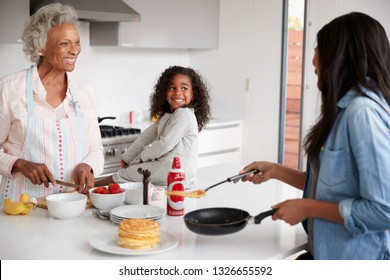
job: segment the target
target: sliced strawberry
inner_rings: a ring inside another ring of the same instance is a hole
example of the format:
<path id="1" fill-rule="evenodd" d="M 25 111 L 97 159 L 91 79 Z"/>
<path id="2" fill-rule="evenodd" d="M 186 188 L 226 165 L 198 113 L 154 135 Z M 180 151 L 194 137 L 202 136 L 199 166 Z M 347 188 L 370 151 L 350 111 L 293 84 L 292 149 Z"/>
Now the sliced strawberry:
<path id="1" fill-rule="evenodd" d="M 103 187 L 98 187 L 92 192 L 102 194 L 105 188 Z"/>
<path id="2" fill-rule="evenodd" d="M 102 194 L 111 194 L 111 191 L 108 189 L 107 188 L 103 188 Z"/>
<path id="3" fill-rule="evenodd" d="M 121 193 L 121 190 L 119 184 L 115 183 L 111 183 L 113 184 L 109 184 L 109 190 L 110 190 L 112 194 Z"/>

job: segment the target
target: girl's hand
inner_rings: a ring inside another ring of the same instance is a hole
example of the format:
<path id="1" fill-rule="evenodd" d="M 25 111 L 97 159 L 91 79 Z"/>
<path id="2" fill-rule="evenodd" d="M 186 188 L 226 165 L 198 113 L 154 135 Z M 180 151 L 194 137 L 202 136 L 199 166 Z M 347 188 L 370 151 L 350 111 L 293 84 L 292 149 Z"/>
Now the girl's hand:
<path id="1" fill-rule="evenodd" d="M 52 185 L 56 185 L 55 179 L 54 177 L 46 165 L 42 163 L 37 163 L 29 161 L 23 159 L 19 159 L 17 160 L 16 160 L 12 168 L 12 173 L 16 172 L 20 172 L 27 178 L 35 185 L 39 185 L 44 184 L 45 188 L 49 187 L 49 183 L 52 183 Z"/>
<path id="2" fill-rule="evenodd" d="M 128 167 L 128 164 L 122 160 L 121 159 L 120 166 L 123 170 L 124 169 Z"/>

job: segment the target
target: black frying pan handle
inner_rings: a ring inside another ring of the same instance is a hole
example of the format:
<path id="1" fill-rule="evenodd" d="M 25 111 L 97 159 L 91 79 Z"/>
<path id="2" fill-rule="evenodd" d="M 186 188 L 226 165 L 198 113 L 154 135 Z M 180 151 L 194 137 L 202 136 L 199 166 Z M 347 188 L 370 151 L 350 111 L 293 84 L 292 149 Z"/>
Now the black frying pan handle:
<path id="1" fill-rule="evenodd" d="M 263 212 L 254 217 L 254 223 L 256 224 L 260 224 L 261 221 L 265 218 L 269 216 L 272 216 L 275 212 L 276 214 L 277 209 L 273 209 L 265 212 Z"/>
<path id="2" fill-rule="evenodd" d="M 98 123 L 101 123 L 103 120 L 108 119 L 116 119 L 116 117 L 110 116 L 108 117 L 101 117 L 103 118 L 98 117 Z"/>
<path id="3" fill-rule="evenodd" d="M 241 174 L 240 174 L 227 178 L 227 180 L 225 181 L 229 182 L 245 177 L 245 176 L 253 173 L 255 174 L 259 171 L 257 170 L 252 170 L 245 173 Z"/>

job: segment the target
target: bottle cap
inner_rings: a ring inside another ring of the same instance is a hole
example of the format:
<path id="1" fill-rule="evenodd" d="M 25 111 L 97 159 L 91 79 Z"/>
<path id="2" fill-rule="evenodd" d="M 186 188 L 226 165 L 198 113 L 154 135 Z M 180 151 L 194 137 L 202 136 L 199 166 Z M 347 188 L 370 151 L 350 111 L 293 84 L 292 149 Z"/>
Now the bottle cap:
<path id="1" fill-rule="evenodd" d="M 181 167 L 180 158 L 178 157 L 174 157 L 172 165 L 173 170 L 174 169 L 180 169 Z"/>

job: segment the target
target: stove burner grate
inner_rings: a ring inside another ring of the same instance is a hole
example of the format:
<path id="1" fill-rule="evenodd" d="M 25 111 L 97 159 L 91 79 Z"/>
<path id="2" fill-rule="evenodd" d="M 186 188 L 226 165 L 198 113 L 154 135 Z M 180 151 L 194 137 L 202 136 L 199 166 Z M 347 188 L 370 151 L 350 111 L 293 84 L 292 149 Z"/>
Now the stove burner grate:
<path id="1" fill-rule="evenodd" d="M 118 126 L 100 125 L 100 129 L 101 137 L 104 138 L 119 136 L 133 135 L 140 134 L 141 132 L 141 130 L 137 128 L 126 128 Z"/>

